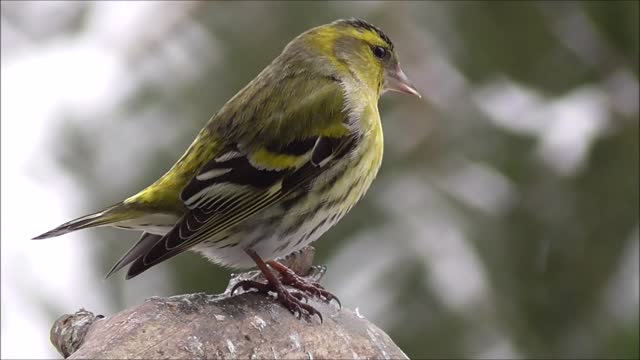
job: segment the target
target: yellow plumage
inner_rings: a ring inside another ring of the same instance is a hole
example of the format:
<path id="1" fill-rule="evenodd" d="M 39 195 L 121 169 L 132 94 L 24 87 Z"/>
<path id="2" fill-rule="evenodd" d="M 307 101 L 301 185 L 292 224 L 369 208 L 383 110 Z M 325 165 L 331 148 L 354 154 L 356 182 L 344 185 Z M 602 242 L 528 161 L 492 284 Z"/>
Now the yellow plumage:
<path id="1" fill-rule="evenodd" d="M 112 272 L 130 264 L 127 277 L 136 276 L 150 267 L 186 250 L 198 251 L 216 263 L 231 267 L 248 267 L 255 263 L 264 271 L 263 258 L 278 270 L 283 268 L 272 260 L 290 253 L 315 240 L 344 216 L 366 192 L 376 175 L 382 161 L 383 135 L 377 105 L 378 97 L 386 90 L 395 90 L 418 95 L 401 70 L 391 40 L 377 28 L 361 20 L 342 20 L 306 31 L 292 41 L 276 59 L 214 115 L 186 152 L 167 173 L 147 188 L 108 209 L 71 221 L 36 238 L 47 238 L 83 228 L 106 225 L 146 231 L 140 241 L 116 263 Z M 270 285 L 286 298 L 274 279 L 270 279 Z"/>

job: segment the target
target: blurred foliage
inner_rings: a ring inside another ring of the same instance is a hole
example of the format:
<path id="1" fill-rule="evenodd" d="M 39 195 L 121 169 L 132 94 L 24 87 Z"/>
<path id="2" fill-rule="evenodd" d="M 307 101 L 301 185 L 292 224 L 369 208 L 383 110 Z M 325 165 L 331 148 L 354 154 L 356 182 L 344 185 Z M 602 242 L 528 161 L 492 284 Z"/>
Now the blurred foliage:
<path id="1" fill-rule="evenodd" d="M 131 31 L 146 29 L 147 36 L 115 37 L 134 85 L 117 107 L 93 114 L 90 120 L 69 113 L 67 122 L 52 136 L 62 139 L 52 150 L 55 158 L 77 178 L 84 209 L 96 209 L 115 202 L 149 184 L 170 167 L 208 118 L 231 96 L 258 73 L 290 39 L 310 27 L 344 17 L 360 16 L 383 28 L 395 42 L 406 72 L 424 92 L 426 102 L 392 96 L 381 100 L 386 145 L 384 166 L 371 192 L 351 214 L 318 242 L 319 263 L 329 263 L 329 287 L 345 289 L 342 301 L 379 323 L 411 358 L 509 357 L 542 358 L 639 358 L 637 300 L 630 287 L 611 285 L 630 278 L 622 273 L 630 251 L 637 251 L 639 206 L 639 137 L 638 133 L 639 9 L 638 1 L 564 2 L 461 1 L 457 2 L 223 2 L 155 4 Z M 220 292 L 226 284 L 228 273 L 193 254 L 185 254 L 151 270 L 168 272 L 170 293 Z M 130 244 L 106 238 L 134 238 L 130 233 L 113 230 L 92 233 L 97 273 L 106 271 Z M 135 293 L 135 286 L 117 276 L 107 282 L 115 310 L 159 292 Z M 57 33 L 72 36 L 88 30 L 95 3 L 76 3 L 77 11 Z M 586 103 L 602 113 L 592 134 L 584 136 L 583 119 L 558 110 L 585 105 L 575 99 L 587 93 Z M 619 316 L 615 307 L 631 296 L 633 307 Z M 127 182 L 103 176 L 110 173 L 123 175 Z M 562 161 L 566 157 L 576 159 L 573 166 Z M 358 277 L 361 269 L 367 269 L 368 278 Z M 500 116 L 499 106 L 508 110 L 503 120 Z M 373 306 L 380 295 L 383 307 Z M 349 289 L 364 289 L 362 293 L 348 293 Z M 451 289 L 453 295 L 443 295 L 443 289 Z"/>

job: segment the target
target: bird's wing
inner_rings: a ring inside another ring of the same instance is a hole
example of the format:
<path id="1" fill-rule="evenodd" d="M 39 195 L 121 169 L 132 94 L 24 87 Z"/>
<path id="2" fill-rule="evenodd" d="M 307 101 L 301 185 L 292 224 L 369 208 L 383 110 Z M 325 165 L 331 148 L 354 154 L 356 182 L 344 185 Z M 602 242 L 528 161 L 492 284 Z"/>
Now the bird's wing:
<path id="1" fill-rule="evenodd" d="M 182 191 L 181 198 L 188 210 L 170 231 L 133 262 L 126 277 L 134 277 L 154 265 L 178 254 L 205 240 L 209 242 L 221 242 L 225 240 L 230 229 L 260 211 L 284 200 L 296 191 L 308 189 L 312 181 L 352 150 L 358 138 L 349 128 L 342 106 L 342 88 L 336 80 L 323 78 L 323 82 L 312 92 L 307 92 L 296 104 L 304 103 L 302 108 L 286 108 L 279 112 L 267 112 L 270 116 L 264 121 L 255 119 L 250 131 L 237 135 L 232 125 L 216 123 L 212 130 L 221 136 L 226 136 L 232 140 L 227 142 L 225 149 L 201 168 L 199 172 Z M 308 126 L 298 126 L 310 120 L 304 116 L 317 118 L 313 125 L 316 131 L 309 132 Z M 263 136 L 266 132 L 279 131 L 276 136 Z M 266 141 L 262 139 L 277 139 L 277 141 Z M 286 92 L 287 85 L 282 90 Z"/>
<path id="2" fill-rule="evenodd" d="M 139 240 L 116 262 L 110 270 L 105 277 L 105 279 L 112 275 L 114 273 L 126 266 L 141 256 L 143 256 L 146 251 L 155 244 L 162 238 L 162 235 L 152 234 L 153 233 L 144 232 Z"/>

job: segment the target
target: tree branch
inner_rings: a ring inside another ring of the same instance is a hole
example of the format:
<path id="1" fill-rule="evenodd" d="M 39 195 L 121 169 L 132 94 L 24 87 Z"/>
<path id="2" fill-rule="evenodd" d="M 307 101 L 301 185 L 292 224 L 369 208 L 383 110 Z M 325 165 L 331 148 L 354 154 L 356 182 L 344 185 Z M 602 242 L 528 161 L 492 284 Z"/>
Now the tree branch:
<path id="1" fill-rule="evenodd" d="M 380 358 L 407 359 L 405 355 L 382 330 L 352 310 L 310 300 L 312 305 L 323 313 L 324 323 L 320 323 L 316 316 L 309 321 L 298 319 L 276 302 L 262 295 L 247 293 L 230 297 L 229 290 L 238 280 L 261 278 L 256 271 L 233 276 L 226 292 L 219 295 L 194 294 L 175 296 L 167 298 L 153 297 L 143 303 L 120 312 L 108 318 L 101 318 L 83 309 L 72 315 L 64 315 L 57 320 L 51 330 L 51 341 L 59 352 L 66 358 L 74 359 L 87 358 L 160 358 L 164 359 L 185 358 L 254 358 Z M 318 281 L 324 273 L 324 267 L 312 267 L 314 248 L 305 248 L 299 253 L 284 260 L 297 273 Z"/>

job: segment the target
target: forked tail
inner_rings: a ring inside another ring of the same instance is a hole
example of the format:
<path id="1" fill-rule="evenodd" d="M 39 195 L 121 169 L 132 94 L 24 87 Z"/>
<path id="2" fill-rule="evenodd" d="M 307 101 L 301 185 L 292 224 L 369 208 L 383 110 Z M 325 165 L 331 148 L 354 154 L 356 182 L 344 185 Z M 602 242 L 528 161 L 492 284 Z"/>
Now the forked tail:
<path id="1" fill-rule="evenodd" d="M 106 225 L 128 219 L 132 217 L 132 212 L 127 212 L 125 207 L 120 203 L 101 211 L 78 218 L 65 223 L 53 229 L 33 238 L 34 240 L 55 237 L 74 231 L 82 229 Z"/>

